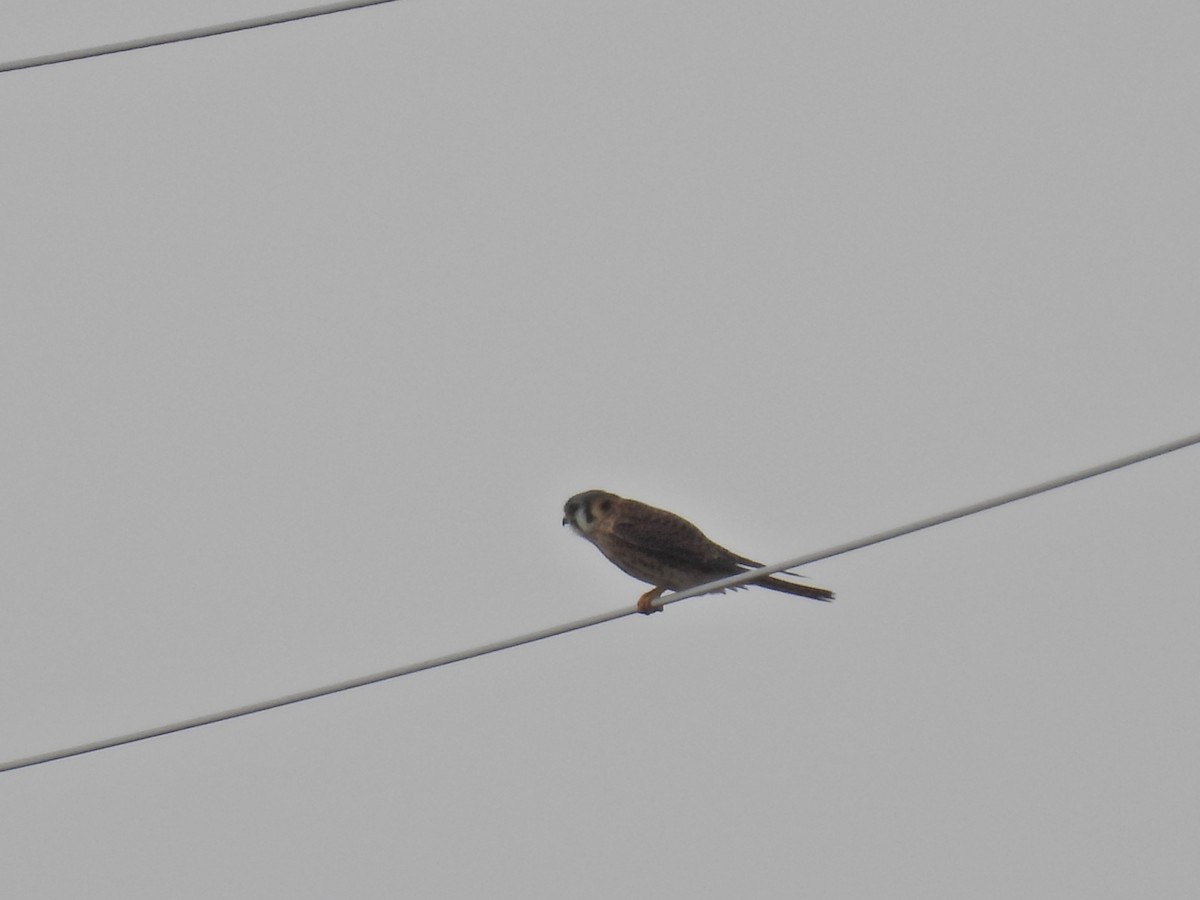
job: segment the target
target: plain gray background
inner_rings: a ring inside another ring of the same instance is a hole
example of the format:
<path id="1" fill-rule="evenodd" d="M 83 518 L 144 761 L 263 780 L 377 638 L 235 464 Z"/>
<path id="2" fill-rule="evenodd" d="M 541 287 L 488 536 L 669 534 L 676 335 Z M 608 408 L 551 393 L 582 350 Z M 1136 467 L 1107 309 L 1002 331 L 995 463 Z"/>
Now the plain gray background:
<path id="1" fill-rule="evenodd" d="M 1200 324 L 1200 9 L 1194 4 L 412 1 L 251 32 L 0 76 L 2 189 L 0 758 L 20 757 L 372 672 L 630 604 L 643 589 L 559 525 L 563 500 L 598 486 L 681 512 L 735 551 L 774 562 L 1195 432 Z M 1198 452 L 1191 449 L 1082 485 L 807 568 L 809 579 L 839 592 L 832 607 L 758 590 L 700 599 L 494 656 L 242 720 L 0 776 L 0 895 L 25 898 L 396 897 L 1194 897 L 1200 877 Z M 9 59 L 278 11 L 288 3 L 9 0 L 0 54 Z"/>

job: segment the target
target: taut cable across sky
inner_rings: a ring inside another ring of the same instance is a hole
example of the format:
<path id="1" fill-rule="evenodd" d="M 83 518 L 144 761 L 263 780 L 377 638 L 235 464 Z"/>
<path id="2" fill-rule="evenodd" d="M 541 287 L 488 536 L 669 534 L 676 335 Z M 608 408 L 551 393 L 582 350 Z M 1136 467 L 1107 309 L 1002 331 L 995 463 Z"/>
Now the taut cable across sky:
<path id="1" fill-rule="evenodd" d="M 645 611 L 631 606 L 401 667 L 219 712 L 180 721 L 124 735 L 0 763 L 0 773 L 97 751 L 228 720 L 432 669 L 579 630 Z M 874 545 L 1040 494 L 1198 444 L 1199 433 L 1025 488 L 769 566 L 755 568 L 669 594 L 658 601 L 664 605 L 762 580 L 766 576 Z"/>

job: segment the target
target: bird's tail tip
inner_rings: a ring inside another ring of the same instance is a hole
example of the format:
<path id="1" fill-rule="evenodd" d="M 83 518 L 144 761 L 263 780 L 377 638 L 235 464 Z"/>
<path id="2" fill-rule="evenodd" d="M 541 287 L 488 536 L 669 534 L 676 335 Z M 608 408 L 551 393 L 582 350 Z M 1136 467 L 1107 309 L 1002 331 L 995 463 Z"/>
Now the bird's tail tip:
<path id="1" fill-rule="evenodd" d="M 782 592 L 804 597 L 824 602 L 833 602 L 835 595 L 833 591 L 818 587 L 793 583 L 785 580 L 772 577 L 768 577 L 759 583 L 766 587 Z"/>

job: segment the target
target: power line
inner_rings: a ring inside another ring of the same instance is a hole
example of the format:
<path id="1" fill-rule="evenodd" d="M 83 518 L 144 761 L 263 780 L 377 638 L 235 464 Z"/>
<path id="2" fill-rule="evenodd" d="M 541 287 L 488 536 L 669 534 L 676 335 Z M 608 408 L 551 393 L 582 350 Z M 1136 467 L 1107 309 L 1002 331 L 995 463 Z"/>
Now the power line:
<path id="1" fill-rule="evenodd" d="M 713 582 L 709 585 L 666 596 L 660 602 L 664 605 L 724 587 L 743 583 L 764 574 L 770 574 L 798 567 L 887 541 L 1053 490 L 1182 449 L 1200 443 L 1200 433 L 1026 488 L 950 511 L 829 548 L 810 555 L 802 556 L 747 573 L 748 577 L 738 576 Z"/>
<path id="2" fill-rule="evenodd" d="M 0 772 L 8 771 L 131 743 L 240 717 L 463 661 L 579 630 L 638 613 L 634 606 L 620 609 L 390 670 L 137 732 L 14 760 L 0 764 Z M 670 594 L 660 602 L 665 605 L 700 595 L 740 585 L 766 575 L 802 566 L 890 540 L 1050 491 L 1200 443 L 1200 433 L 1032 486 L 819 551 Z"/>
<path id="3" fill-rule="evenodd" d="M 396 0 L 349 0 L 349 2 L 328 3 L 292 11 L 143 38 L 127 40 L 93 47 L 0 63 L 0 73 L 49 65 L 88 58 L 243 31 L 392 2 Z"/>

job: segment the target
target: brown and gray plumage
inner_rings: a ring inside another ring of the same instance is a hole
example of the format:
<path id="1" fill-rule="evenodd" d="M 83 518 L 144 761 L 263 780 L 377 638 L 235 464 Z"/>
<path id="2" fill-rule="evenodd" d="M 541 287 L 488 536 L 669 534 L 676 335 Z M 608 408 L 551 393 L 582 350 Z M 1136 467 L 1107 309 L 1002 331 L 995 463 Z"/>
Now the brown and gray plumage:
<path id="1" fill-rule="evenodd" d="M 710 540 L 694 525 L 673 513 L 603 491 L 591 490 L 573 496 L 565 503 L 563 523 L 592 543 L 612 562 L 633 577 L 654 586 L 641 596 L 637 604 L 639 612 L 650 613 L 661 610 L 653 604 L 666 590 L 678 591 L 759 567 L 763 564 L 734 553 Z M 777 591 L 830 602 L 835 595 L 826 589 L 798 584 L 768 575 L 749 583 Z"/>

